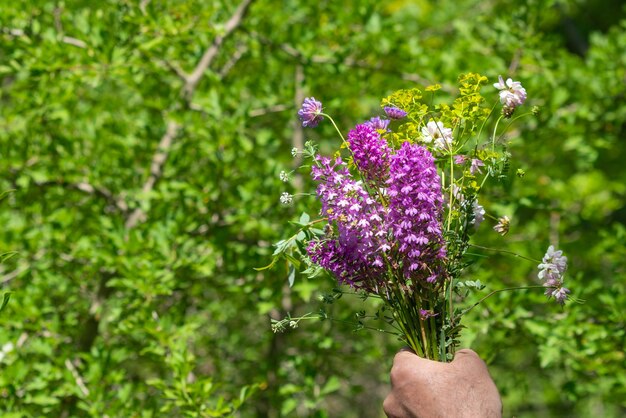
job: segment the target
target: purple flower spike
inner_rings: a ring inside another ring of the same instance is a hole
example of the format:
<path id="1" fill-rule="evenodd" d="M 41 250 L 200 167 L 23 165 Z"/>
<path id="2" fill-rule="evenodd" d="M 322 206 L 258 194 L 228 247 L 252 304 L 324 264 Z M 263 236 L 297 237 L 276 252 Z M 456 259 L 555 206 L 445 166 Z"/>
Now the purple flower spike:
<path id="1" fill-rule="evenodd" d="M 382 119 L 379 117 L 372 117 L 370 120 L 365 122 L 364 125 L 370 126 L 372 128 L 377 131 L 389 132 L 388 131 L 389 120 L 387 119 Z"/>
<path id="2" fill-rule="evenodd" d="M 384 110 L 388 117 L 392 119 L 401 119 L 407 116 L 407 112 L 397 107 L 393 106 L 385 106 Z"/>
<path id="3" fill-rule="evenodd" d="M 323 116 L 321 116 L 322 110 L 322 103 L 318 101 L 313 97 L 305 98 L 301 108 L 298 112 L 299 117 L 302 122 L 302 127 L 309 127 L 313 128 L 318 125 L 319 121 L 323 120 Z"/>
<path id="4" fill-rule="evenodd" d="M 373 292 L 384 277 L 383 253 L 391 248 L 386 240 L 385 211 L 381 204 L 370 197 L 360 181 L 354 181 L 344 162 L 339 158 L 332 160 L 317 156 L 318 165 L 312 167 L 312 179 L 318 183 L 317 194 L 322 204 L 322 215 L 327 216 L 330 225 L 335 225 L 337 231 L 318 241 L 311 241 L 307 249 L 312 261 L 334 274 L 341 283 L 346 283 L 353 287 Z"/>
<path id="5" fill-rule="evenodd" d="M 391 151 L 387 143 L 373 127 L 367 123 L 358 125 L 348 133 L 348 140 L 354 159 L 356 165 L 365 178 L 375 184 L 380 184 L 384 182 L 387 176 L 389 163 L 389 156 Z"/>
<path id="6" fill-rule="evenodd" d="M 391 159 L 388 184 L 389 206 L 389 225 L 398 241 L 398 251 L 404 255 L 403 269 L 406 277 L 420 279 L 432 282 L 443 277 L 443 266 L 441 261 L 446 257 L 445 244 L 442 233 L 441 222 L 443 203 L 440 179 L 435 166 L 433 157 L 425 147 L 405 142 Z"/>

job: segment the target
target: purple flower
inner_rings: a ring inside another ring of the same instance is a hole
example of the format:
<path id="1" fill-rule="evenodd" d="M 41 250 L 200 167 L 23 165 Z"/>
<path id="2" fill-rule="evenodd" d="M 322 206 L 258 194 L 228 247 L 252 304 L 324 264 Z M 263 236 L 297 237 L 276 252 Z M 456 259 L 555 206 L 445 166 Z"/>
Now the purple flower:
<path id="1" fill-rule="evenodd" d="M 318 101 L 313 97 L 309 98 L 305 98 L 301 108 L 298 112 L 298 116 L 302 122 L 302 127 L 310 127 L 314 128 L 318 125 L 319 121 L 323 120 L 322 111 L 322 103 Z"/>
<path id="2" fill-rule="evenodd" d="M 391 156 L 388 193 L 389 197 L 389 225 L 398 243 L 398 250 L 403 256 L 402 266 L 405 277 L 425 280 L 432 283 L 443 276 L 442 260 L 446 258 L 446 249 L 442 234 L 441 221 L 443 206 L 443 198 L 441 190 L 440 179 L 435 166 L 433 157 L 425 147 L 405 142 L 395 155 Z"/>
<path id="3" fill-rule="evenodd" d="M 355 181 L 340 157 L 333 161 L 317 156 L 318 166 L 312 166 L 312 179 L 318 182 L 317 194 L 322 204 L 322 215 L 328 217 L 329 224 L 336 226 L 336 231 L 321 240 L 311 242 L 307 249 L 312 261 L 334 274 L 341 283 L 346 283 L 354 287 L 374 291 L 383 279 L 385 273 L 384 254 L 390 247 L 387 241 L 387 229 L 384 222 L 386 215 L 383 206 L 370 197 L 360 182 Z"/>
<path id="4" fill-rule="evenodd" d="M 393 106 L 385 106 L 384 110 L 388 117 L 392 119 L 401 119 L 407 116 L 407 112 L 397 107 Z"/>
<path id="5" fill-rule="evenodd" d="M 389 120 L 387 119 L 383 119 L 379 117 L 372 117 L 370 120 L 365 122 L 364 124 L 371 127 L 372 128 L 377 131 L 388 132 L 389 130 L 388 131 Z"/>
<path id="6" fill-rule="evenodd" d="M 358 125 L 348 133 L 348 142 L 358 169 L 364 176 L 368 180 L 375 184 L 380 184 L 385 181 L 388 173 L 389 157 L 391 151 L 385 139 L 381 138 L 380 134 L 372 127 L 366 123 Z"/>

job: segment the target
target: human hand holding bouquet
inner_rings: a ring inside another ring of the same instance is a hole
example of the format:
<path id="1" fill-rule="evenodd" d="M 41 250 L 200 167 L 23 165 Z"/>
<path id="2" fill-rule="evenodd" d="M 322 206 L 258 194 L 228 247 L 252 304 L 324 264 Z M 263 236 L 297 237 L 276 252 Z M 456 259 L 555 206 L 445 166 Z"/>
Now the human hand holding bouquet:
<path id="1" fill-rule="evenodd" d="M 420 357 L 446 362 L 453 358 L 462 317 L 476 305 L 462 309 L 455 305 L 456 295 L 469 287 L 483 288 L 479 282 L 460 281 L 467 264 L 466 253 L 471 246 L 486 249 L 470 243 L 471 236 L 487 215 L 478 199 L 488 179 L 501 179 L 507 175 L 510 157 L 498 126 L 504 120 L 513 123 L 516 109 L 526 101 L 526 92 L 519 82 L 500 79 L 494 85 L 499 91 L 502 112 L 496 112 L 497 104 L 488 109 L 479 91 L 488 79 L 475 73 L 460 76 L 459 96 L 450 104 L 432 105 L 432 98 L 440 86 L 431 86 L 424 89 L 430 100 L 417 89 L 401 90 L 384 99 L 382 103 L 387 118 L 377 116 L 351 130 L 345 139 L 332 118 L 323 111 L 322 104 L 313 98 L 306 98 L 298 114 L 304 127 L 314 127 L 327 117 L 336 129 L 342 142 L 334 158 L 319 155 L 315 144 L 309 141 L 303 150 L 293 151 L 312 161 L 311 176 L 318 183 L 317 196 L 321 203 L 321 218 L 313 221 L 305 214 L 300 218 L 298 234 L 277 244 L 273 262 L 283 257 L 291 262 L 290 281 L 303 264 L 306 268 L 302 273 L 315 277 L 322 269 L 334 276 L 340 284 L 346 284 L 365 295 L 380 298 L 383 303 L 381 317 L 385 317 L 398 334 Z M 563 286 L 563 275 L 567 267 L 567 258 L 551 246 L 539 266 L 539 275 L 548 296 L 563 305 L 570 291 Z M 289 318 L 273 322 L 273 329 L 277 331 L 296 326 L 302 318 Z M 503 215 L 493 229 L 503 235 L 508 232 L 510 219 Z M 490 134 L 484 131 L 493 113 L 500 113 Z M 280 202 L 290 203 L 294 196 L 284 192 Z M 485 296 L 479 303 L 496 292 L 511 289 L 499 289 Z"/>

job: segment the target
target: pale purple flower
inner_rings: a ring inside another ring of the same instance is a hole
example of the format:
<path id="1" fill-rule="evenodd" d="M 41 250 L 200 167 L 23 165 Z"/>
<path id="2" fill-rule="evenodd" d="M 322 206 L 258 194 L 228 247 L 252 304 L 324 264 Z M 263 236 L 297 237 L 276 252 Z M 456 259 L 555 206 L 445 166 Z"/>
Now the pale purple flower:
<path id="1" fill-rule="evenodd" d="M 514 81 L 510 78 L 506 79 L 506 84 L 501 76 L 499 76 L 499 82 L 492 85 L 500 91 L 499 94 L 501 103 L 505 106 L 513 109 L 518 106 L 522 105 L 525 101 L 527 97 L 526 90 L 522 87 L 521 82 Z"/>
<path id="2" fill-rule="evenodd" d="M 301 108 L 298 112 L 299 117 L 302 122 L 302 127 L 309 127 L 313 128 L 318 125 L 319 121 L 323 120 L 322 111 L 322 103 L 318 101 L 313 97 L 305 98 Z"/>
<path id="3" fill-rule="evenodd" d="M 452 130 L 450 128 L 446 128 L 441 121 L 436 122 L 432 120 L 427 123 L 427 125 L 421 129 L 422 136 L 422 140 L 427 143 L 430 143 L 434 141 L 434 147 L 441 150 L 449 150 L 453 142 Z"/>
<path id="4" fill-rule="evenodd" d="M 468 159 L 465 155 L 458 154 L 460 155 L 454 155 L 454 163 L 458 165 L 461 165 L 465 163 Z"/>
<path id="5" fill-rule="evenodd" d="M 353 155 L 356 166 L 366 179 L 375 184 L 382 184 L 386 179 L 388 171 L 389 162 L 388 162 L 391 151 L 385 139 L 382 138 L 376 129 L 367 124 L 360 124 L 348 133 L 348 142 Z"/>
<path id="6" fill-rule="evenodd" d="M 387 119 L 383 119 L 377 116 L 378 117 L 372 117 L 368 122 L 367 120 L 364 124 L 368 126 L 369 126 L 375 130 L 381 132 L 388 132 L 388 126 L 390 121 Z"/>
<path id="7" fill-rule="evenodd" d="M 385 106 L 384 110 L 388 117 L 392 119 L 401 119 L 407 116 L 407 112 L 397 107 L 393 106 Z"/>
<path id="8" fill-rule="evenodd" d="M 560 286 L 556 287 L 547 289 L 546 290 L 545 294 L 549 297 L 547 298 L 553 297 L 559 304 L 564 305 L 566 299 L 567 299 L 568 295 L 570 292 L 570 290 L 564 287 Z"/>
<path id="9" fill-rule="evenodd" d="M 567 257 L 563 256 L 563 252 L 560 250 L 555 250 L 553 245 L 550 245 L 543 258 L 541 263 L 538 266 L 539 270 L 538 278 L 541 280 L 553 281 L 554 280 L 561 280 L 563 275 L 567 268 Z"/>
<path id="10" fill-rule="evenodd" d="M 446 256 L 446 249 L 442 233 L 441 220 L 443 209 L 443 199 L 440 180 L 432 155 L 422 146 L 405 142 L 391 159 L 388 184 L 389 206 L 389 225 L 398 243 L 398 250 L 403 256 L 402 266 L 405 277 L 433 282 L 444 277 L 442 261 Z"/>
<path id="11" fill-rule="evenodd" d="M 472 206 L 474 219 L 473 219 L 472 223 L 476 229 L 478 229 L 480 225 L 484 220 L 485 210 L 483 206 L 479 205 L 477 200 L 474 200 Z"/>
<path id="12" fill-rule="evenodd" d="M 538 267 L 539 269 L 538 278 L 544 282 L 544 286 L 547 287 L 545 294 L 549 297 L 554 297 L 557 302 L 563 305 L 567 297 L 570 292 L 568 288 L 563 287 L 563 276 L 567 268 L 567 257 L 563 256 L 563 252 L 560 250 L 555 250 L 554 246 L 550 245 Z"/>
<path id="13" fill-rule="evenodd" d="M 470 169 L 470 173 L 473 175 L 477 172 L 482 174 L 480 167 L 484 167 L 485 165 L 483 161 L 479 159 L 472 159 Z"/>

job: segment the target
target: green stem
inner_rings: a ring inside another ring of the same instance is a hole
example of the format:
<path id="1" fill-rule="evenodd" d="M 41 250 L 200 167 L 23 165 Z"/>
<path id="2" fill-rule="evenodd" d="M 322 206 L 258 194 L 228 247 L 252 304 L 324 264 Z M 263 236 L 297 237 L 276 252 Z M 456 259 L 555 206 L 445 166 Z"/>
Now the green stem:
<path id="1" fill-rule="evenodd" d="M 535 285 L 531 286 L 523 286 L 515 287 L 500 289 L 492 291 L 477 302 L 475 304 L 464 310 L 461 312 L 460 316 L 464 315 L 471 311 L 474 308 L 487 299 L 497 293 L 504 292 L 504 291 L 521 290 L 540 288 L 545 289 L 547 286 L 539 285 Z"/>
<path id="2" fill-rule="evenodd" d="M 469 244 L 469 246 L 480 249 L 502 253 L 508 254 L 520 258 L 537 263 L 540 263 L 541 261 L 527 257 L 521 255 L 507 250 L 498 249 L 486 247 L 481 246 L 473 244 Z"/>
<path id="3" fill-rule="evenodd" d="M 326 117 L 329 119 L 339 135 L 343 142 L 348 148 L 349 146 L 349 145 L 342 134 L 332 117 L 325 113 L 321 113 L 319 114 Z"/>
<path id="4" fill-rule="evenodd" d="M 503 115 L 501 115 L 496 122 L 493 133 L 492 140 L 492 152 L 495 152 L 495 144 L 497 128 L 499 124 L 503 117 Z"/>

